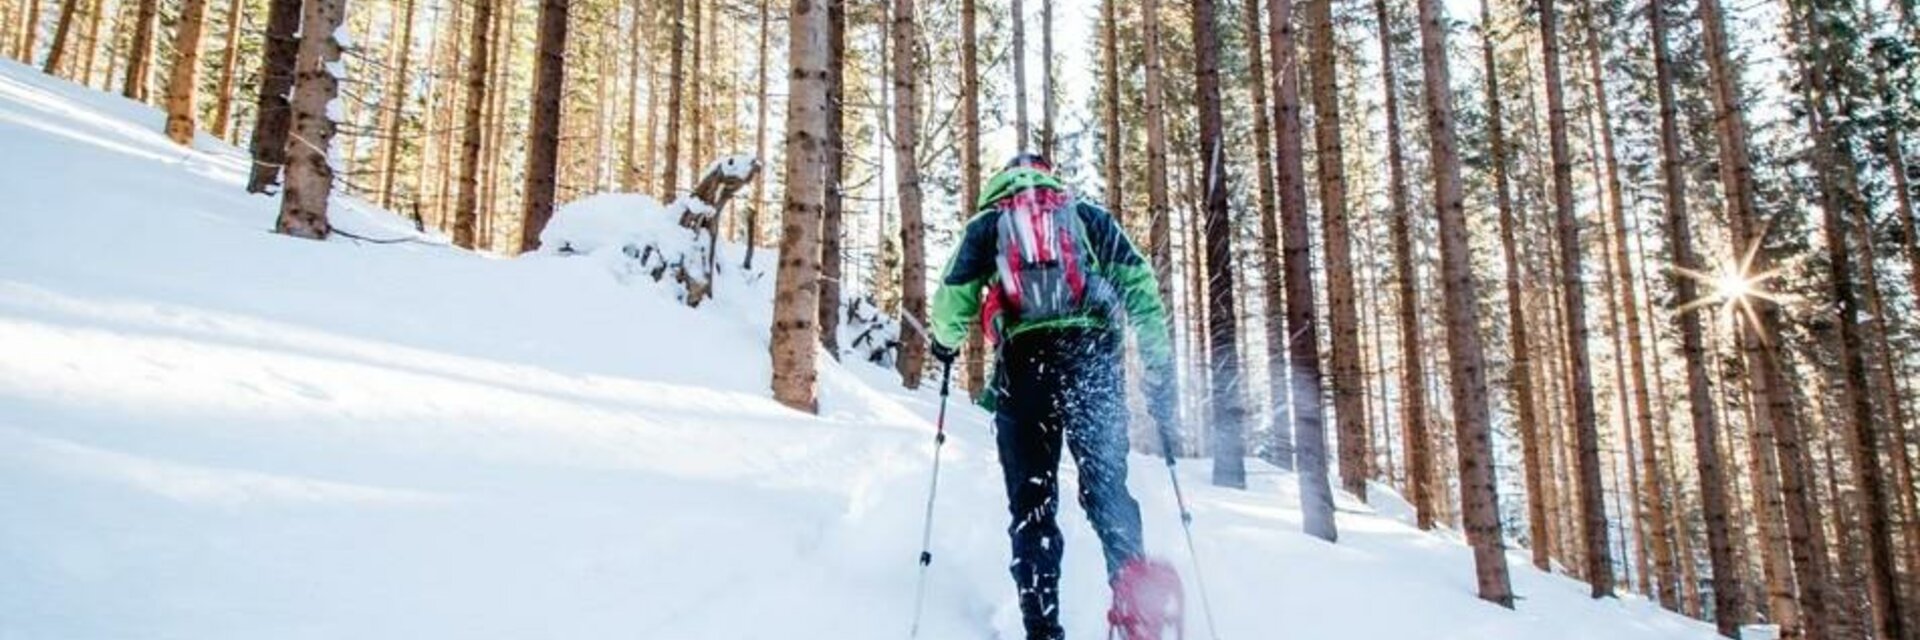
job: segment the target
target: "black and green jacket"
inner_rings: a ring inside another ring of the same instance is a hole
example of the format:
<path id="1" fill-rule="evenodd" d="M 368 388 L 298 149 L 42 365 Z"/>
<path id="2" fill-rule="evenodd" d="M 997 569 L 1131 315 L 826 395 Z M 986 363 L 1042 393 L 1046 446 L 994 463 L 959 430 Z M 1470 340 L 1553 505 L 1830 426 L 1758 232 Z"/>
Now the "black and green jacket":
<path id="1" fill-rule="evenodd" d="M 1026 188 L 1066 189 L 1054 176 L 1034 169 L 1020 168 L 1003 172 L 988 183 L 975 210 L 979 212 L 966 223 L 963 236 L 946 267 L 932 303 L 931 316 L 933 338 L 943 345 L 959 346 L 979 321 L 983 291 L 999 282 L 996 265 L 1000 211 L 996 203 Z M 1155 275 L 1151 267 L 1109 212 L 1097 205 L 1075 197 L 1071 204 L 1086 229 L 1086 250 L 1093 276 L 1102 277 L 1115 288 L 1125 317 L 1135 332 L 1139 351 L 1149 371 L 1170 372 L 1172 367 L 1171 338 Z M 1025 323 L 1014 320 L 1002 329 L 1003 341 L 1035 329 L 1072 327 L 1105 328 L 1114 320 L 1111 314 L 1090 311 L 1086 314 Z"/>

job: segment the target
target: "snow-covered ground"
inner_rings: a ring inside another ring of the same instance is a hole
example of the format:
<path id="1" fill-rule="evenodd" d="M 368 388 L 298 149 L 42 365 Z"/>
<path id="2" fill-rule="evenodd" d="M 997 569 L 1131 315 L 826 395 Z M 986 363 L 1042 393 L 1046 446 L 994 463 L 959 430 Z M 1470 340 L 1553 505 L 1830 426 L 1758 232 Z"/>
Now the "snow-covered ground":
<path id="1" fill-rule="evenodd" d="M 937 396 L 901 390 L 891 372 L 860 363 L 822 366 L 823 416 L 792 413 L 768 399 L 768 277 L 733 272 L 718 282 L 718 300 L 691 311 L 646 279 L 617 279 L 604 259 L 543 255 L 501 260 L 425 243 L 310 242 L 269 234 L 276 201 L 242 193 L 244 156 L 209 138 L 188 152 L 164 139 L 159 113 L 0 61 L 0 638 L 903 638 L 908 630 Z M 1452 638 L 1481 640 L 1710 638 L 1711 629 L 1636 600 L 1588 601 L 1583 584 L 1534 572 L 1514 554 L 1517 612 L 1475 600 L 1468 550 L 1343 499 L 1338 545 L 1300 535 L 1293 478 L 1259 465 L 1250 491 L 1208 488 L 1203 460 L 1179 467 L 1194 503 L 1200 570 L 1187 561 L 1163 464 L 1136 456 L 1130 483 L 1146 510 L 1148 548 L 1210 584 L 1222 638 Z M 924 638 L 1016 637 L 1000 482 L 985 414 L 959 407 L 950 420 Z M 1104 637 L 1105 591 L 1093 535 L 1069 498 L 1064 618 L 1073 638 Z M 412 235 L 405 221 L 345 198 L 334 206 L 336 225 L 370 238 Z M 1195 606 L 1188 637 L 1208 632 Z"/>

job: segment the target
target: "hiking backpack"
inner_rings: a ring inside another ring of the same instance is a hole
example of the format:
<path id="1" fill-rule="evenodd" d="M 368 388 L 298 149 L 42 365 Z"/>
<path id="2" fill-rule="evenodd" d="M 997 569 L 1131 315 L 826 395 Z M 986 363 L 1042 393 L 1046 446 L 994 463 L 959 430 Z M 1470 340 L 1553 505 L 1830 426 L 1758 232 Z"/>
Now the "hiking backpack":
<path id="1" fill-rule="evenodd" d="M 1096 272 L 1086 225 L 1079 215 L 1076 198 L 1065 191 L 1048 188 L 1030 188 L 1011 195 L 995 204 L 1000 213 L 997 231 L 996 261 L 997 283 L 983 307 L 982 320 L 988 336 L 998 343 L 1004 325 L 1010 322 L 1029 323 L 1111 310 L 1115 292 Z"/>

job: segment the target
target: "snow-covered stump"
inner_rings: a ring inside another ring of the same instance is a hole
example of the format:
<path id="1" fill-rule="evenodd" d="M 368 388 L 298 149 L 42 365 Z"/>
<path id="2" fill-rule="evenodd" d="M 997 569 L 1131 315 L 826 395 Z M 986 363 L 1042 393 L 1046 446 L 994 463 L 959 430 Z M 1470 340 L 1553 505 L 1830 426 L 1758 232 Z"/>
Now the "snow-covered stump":
<path id="1" fill-rule="evenodd" d="M 719 221 L 727 203 L 757 175 L 760 165 L 754 157 L 742 155 L 723 158 L 709 165 L 693 192 L 666 205 L 642 194 L 601 194 L 563 205 L 540 235 L 541 253 L 567 255 L 593 255 L 607 261 L 617 277 L 624 281 L 641 274 L 657 282 L 670 278 L 678 286 L 677 297 L 691 307 L 713 296 L 713 281 L 719 267 L 717 258 Z"/>
<path id="2" fill-rule="evenodd" d="M 680 226 L 695 232 L 697 238 L 704 240 L 704 249 L 696 262 L 700 269 L 679 269 L 675 277 L 686 289 L 685 300 L 689 306 L 696 306 L 712 294 L 712 277 L 717 268 L 716 253 L 721 213 L 729 201 L 756 176 L 761 163 L 751 155 L 737 155 L 722 158 L 708 165 L 692 193 L 676 200 L 669 208 L 669 213 L 677 213 Z"/>

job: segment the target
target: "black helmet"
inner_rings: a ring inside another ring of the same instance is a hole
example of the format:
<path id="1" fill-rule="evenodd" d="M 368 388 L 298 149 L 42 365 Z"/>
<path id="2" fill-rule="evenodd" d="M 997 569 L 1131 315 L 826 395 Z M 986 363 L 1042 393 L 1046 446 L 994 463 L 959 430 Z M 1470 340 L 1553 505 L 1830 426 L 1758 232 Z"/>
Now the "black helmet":
<path id="1" fill-rule="evenodd" d="M 1050 173 L 1054 170 L 1052 163 L 1042 154 L 1031 152 L 1022 152 L 1017 154 L 1003 167 L 1003 171 L 1023 167 L 1032 168 Z"/>

